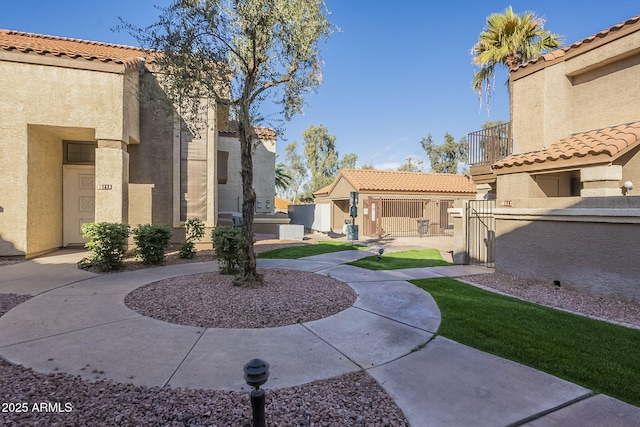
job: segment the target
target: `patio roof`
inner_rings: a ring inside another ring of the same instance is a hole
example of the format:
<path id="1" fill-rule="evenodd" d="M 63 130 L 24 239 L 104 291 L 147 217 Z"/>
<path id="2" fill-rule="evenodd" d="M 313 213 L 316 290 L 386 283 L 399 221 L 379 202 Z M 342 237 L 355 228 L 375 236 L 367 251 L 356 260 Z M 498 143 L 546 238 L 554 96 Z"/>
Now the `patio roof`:
<path id="1" fill-rule="evenodd" d="M 566 138 L 561 139 L 543 150 L 513 155 L 507 157 L 493 164 L 492 168 L 496 174 L 503 174 L 539 170 L 544 170 L 609 162 L 614 160 L 640 144 L 640 121 L 613 127 L 575 134 Z"/>

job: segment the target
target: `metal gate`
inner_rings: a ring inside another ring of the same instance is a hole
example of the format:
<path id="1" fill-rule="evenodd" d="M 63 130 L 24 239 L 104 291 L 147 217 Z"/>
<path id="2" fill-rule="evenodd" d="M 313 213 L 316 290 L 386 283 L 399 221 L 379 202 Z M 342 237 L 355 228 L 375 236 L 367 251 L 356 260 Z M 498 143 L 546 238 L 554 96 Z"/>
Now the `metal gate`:
<path id="1" fill-rule="evenodd" d="M 496 206 L 496 200 L 469 200 L 467 206 L 467 236 L 468 260 L 469 264 L 479 265 L 487 267 L 495 267 L 495 219 L 493 211 Z"/>
<path id="2" fill-rule="evenodd" d="M 453 200 L 446 199 L 422 199 L 369 197 L 367 200 L 363 200 L 363 233 L 368 236 L 393 237 L 415 237 L 432 236 L 453 235 L 453 220 L 447 209 L 453 207 Z"/>

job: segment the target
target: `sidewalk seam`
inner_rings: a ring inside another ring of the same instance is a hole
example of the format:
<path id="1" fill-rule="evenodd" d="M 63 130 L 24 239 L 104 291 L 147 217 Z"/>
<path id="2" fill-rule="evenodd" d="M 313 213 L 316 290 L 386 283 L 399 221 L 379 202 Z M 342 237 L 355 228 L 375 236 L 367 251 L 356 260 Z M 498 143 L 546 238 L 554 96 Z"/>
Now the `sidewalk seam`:
<path id="1" fill-rule="evenodd" d="M 175 375 L 189 356 L 209 328 L 205 328 L 202 332 L 198 338 L 191 347 L 184 357 L 180 362 L 176 368 L 166 381 L 164 383 L 162 387 L 164 387 L 168 386 L 171 380 Z"/>
<path id="2" fill-rule="evenodd" d="M 429 333 L 434 334 L 438 331 L 432 331 L 413 325 L 403 322 L 393 318 L 389 317 L 361 307 L 359 307 L 354 304 L 351 307 L 383 318 L 389 320 L 393 321 L 400 324 L 416 329 Z"/>
<path id="3" fill-rule="evenodd" d="M 302 323 L 299 323 L 300 327 L 301 326 L 310 333 L 315 336 L 327 345 L 332 348 L 356 366 L 360 368 L 360 370 L 365 370 L 365 368 L 363 367 L 348 356 L 333 345 L 319 335 Z"/>
<path id="4" fill-rule="evenodd" d="M 64 335 L 81 331 L 92 329 L 98 327 L 109 325 L 121 322 L 140 318 L 145 316 L 138 314 L 128 318 L 116 320 L 99 324 L 71 330 L 66 331 L 40 337 L 5 345 L 0 346 L 0 349 L 8 348 L 13 346 L 20 345 L 41 340 Z"/>
<path id="5" fill-rule="evenodd" d="M 581 401 L 589 398 L 595 395 L 593 391 L 589 391 L 583 395 L 568 401 L 544 411 L 539 412 L 523 419 L 507 425 L 506 427 L 517 427 L 545 416 L 558 411 L 562 409 L 570 406 Z"/>
<path id="6" fill-rule="evenodd" d="M 71 285 L 79 283 L 85 281 L 95 279 L 96 277 L 100 277 L 100 275 L 95 275 L 95 276 L 82 279 L 67 283 L 64 284 L 47 290 L 38 294 L 34 295 L 30 294 L 34 297 L 46 294 L 54 290 L 55 290 Z"/>

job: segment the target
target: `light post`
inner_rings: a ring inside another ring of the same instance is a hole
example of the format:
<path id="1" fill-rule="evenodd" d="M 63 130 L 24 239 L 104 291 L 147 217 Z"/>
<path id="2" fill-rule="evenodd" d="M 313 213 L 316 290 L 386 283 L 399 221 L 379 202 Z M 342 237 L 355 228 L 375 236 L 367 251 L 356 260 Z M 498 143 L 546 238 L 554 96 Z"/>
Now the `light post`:
<path id="1" fill-rule="evenodd" d="M 266 427 L 265 414 L 265 391 L 259 388 L 259 387 L 267 382 L 269 375 L 269 363 L 256 357 L 244 365 L 244 378 L 247 384 L 255 389 L 250 392 L 250 397 L 252 409 L 252 421 L 253 427 Z"/>

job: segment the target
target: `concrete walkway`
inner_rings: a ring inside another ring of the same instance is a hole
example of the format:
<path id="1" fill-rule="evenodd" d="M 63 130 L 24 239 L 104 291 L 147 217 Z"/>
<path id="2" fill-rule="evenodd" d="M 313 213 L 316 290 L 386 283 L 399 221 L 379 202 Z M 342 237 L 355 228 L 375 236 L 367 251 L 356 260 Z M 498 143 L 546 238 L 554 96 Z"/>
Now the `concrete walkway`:
<path id="1" fill-rule="evenodd" d="M 442 337 L 433 338 L 440 322 L 440 311 L 431 296 L 405 280 L 410 279 L 475 274 L 490 271 L 481 267 L 457 266 L 384 271 L 363 270 L 343 263 L 372 254 L 364 251 L 347 251 L 295 260 L 259 260 L 259 267 L 298 269 L 331 276 L 347 283 L 357 292 L 358 298 L 351 308 L 324 319 L 283 327 L 259 329 L 224 329 L 181 326 L 142 316 L 124 305 L 124 297 L 135 288 L 166 278 L 215 270 L 215 263 L 185 264 L 107 275 L 97 275 L 77 270 L 74 264 L 83 254 L 66 252 L 0 268 L 0 293 L 28 293 L 36 296 L 0 318 L 0 357 L 44 373 L 65 372 L 91 380 L 103 378 L 140 385 L 235 390 L 247 390 L 241 367 L 252 358 L 259 357 L 271 362 L 271 375 L 265 389 L 282 388 L 365 369 L 388 391 L 413 426 L 546 425 L 571 426 L 640 425 L 640 409 L 528 367 L 475 350 Z"/>

